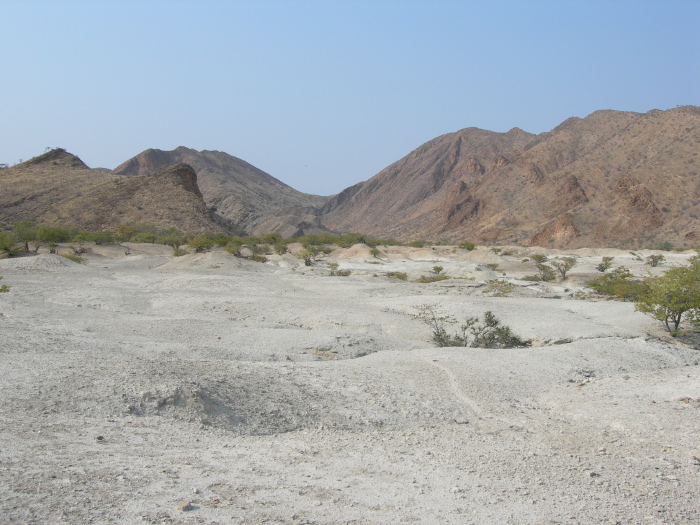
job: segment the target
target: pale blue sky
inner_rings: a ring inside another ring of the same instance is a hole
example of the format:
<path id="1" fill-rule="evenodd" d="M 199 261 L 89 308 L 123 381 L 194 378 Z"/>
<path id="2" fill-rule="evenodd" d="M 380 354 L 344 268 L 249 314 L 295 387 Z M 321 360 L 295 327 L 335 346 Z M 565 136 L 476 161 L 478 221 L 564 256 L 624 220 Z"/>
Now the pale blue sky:
<path id="1" fill-rule="evenodd" d="M 570 116 L 584 117 L 599 108 L 642 112 L 700 103 L 700 1 L 646 0 L 567 1 L 329 0 L 324 1 L 106 0 L 0 0 L 0 161 L 12 164 L 42 153 L 46 147 L 60 146 L 81 157 L 89 166 L 112 168 L 147 148 L 173 149 L 178 146 L 225 151 L 249 162 L 300 191 L 328 195 L 366 179 L 434 137 L 470 126 L 503 132 L 515 126 L 533 133 L 548 131 Z"/>

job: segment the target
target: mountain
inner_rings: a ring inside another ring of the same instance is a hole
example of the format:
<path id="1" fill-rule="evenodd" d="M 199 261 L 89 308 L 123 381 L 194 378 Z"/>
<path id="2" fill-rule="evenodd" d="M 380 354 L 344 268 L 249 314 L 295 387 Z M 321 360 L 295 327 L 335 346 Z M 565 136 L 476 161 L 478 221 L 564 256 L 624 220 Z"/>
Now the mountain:
<path id="1" fill-rule="evenodd" d="M 77 157 L 61 149 L 56 149 L 12 167 L 0 170 L 0 224 L 9 225 L 19 220 L 34 219 L 41 224 L 65 225 L 93 231 L 112 229 L 121 224 L 149 224 L 159 228 L 176 227 L 186 232 L 227 231 L 226 224 L 207 208 L 197 183 L 197 175 L 190 166 L 183 164 L 173 165 L 150 176 L 118 177 L 100 170 L 92 170 Z"/>
<path id="2" fill-rule="evenodd" d="M 329 198 L 301 193 L 241 159 L 219 151 L 198 151 L 183 147 L 170 151 L 148 149 L 112 170 L 114 175 L 129 176 L 150 174 L 177 163 L 185 163 L 193 167 L 197 174 L 199 187 L 208 206 L 243 230 L 255 235 L 276 231 L 288 236 L 298 233 L 311 233 L 325 230 L 318 221 L 317 209 L 324 205 Z"/>
<path id="3" fill-rule="evenodd" d="M 691 246 L 700 239 L 700 180 L 697 157 L 700 143 L 700 107 L 686 106 L 664 111 L 654 110 L 644 114 L 608 110 L 596 112 L 583 119 L 571 118 L 549 132 L 534 136 L 516 128 L 504 134 L 469 128 L 433 139 L 368 180 L 351 187 L 331 198 L 322 209 L 322 223 L 331 230 L 358 231 L 379 237 L 395 237 L 402 240 L 423 238 L 486 243 L 517 243 L 556 247 L 649 245 L 666 240 L 677 246 Z"/>

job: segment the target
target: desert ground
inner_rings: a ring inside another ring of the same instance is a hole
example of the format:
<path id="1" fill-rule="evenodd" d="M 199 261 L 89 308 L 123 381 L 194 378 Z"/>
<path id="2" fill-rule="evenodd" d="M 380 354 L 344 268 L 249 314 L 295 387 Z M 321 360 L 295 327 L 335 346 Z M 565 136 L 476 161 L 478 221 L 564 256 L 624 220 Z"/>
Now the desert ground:
<path id="1" fill-rule="evenodd" d="M 265 264 L 236 258 L 221 249 L 174 258 L 169 248 L 157 245 L 92 246 L 84 265 L 50 253 L 0 260 L 0 273 L 11 292 L 0 294 L 0 521 L 7 523 L 188 524 L 268 523 L 273 524 L 584 524 L 700 524 L 700 350 L 693 344 L 670 338 L 658 322 L 634 310 L 633 304 L 585 297 L 584 280 L 601 275 L 594 267 L 607 254 L 640 276 L 650 269 L 628 251 L 593 249 L 566 252 L 578 259 L 566 282 L 538 283 L 521 280 L 535 268 L 522 260 L 533 253 L 564 254 L 553 250 L 514 247 L 507 257 L 482 248 L 469 252 L 444 246 L 423 248 L 383 247 L 377 259 L 363 246 L 339 249 L 308 267 L 293 254 L 271 256 Z M 429 327 L 417 316 L 422 304 L 458 321 L 490 310 L 532 346 L 510 349 L 435 348 Z M 484 293 L 494 278 L 517 285 L 507 298 Z M 410 282 L 438 264 L 451 279 L 430 283 Z M 666 262 L 652 272 L 684 264 L 692 253 L 665 253 Z M 350 276 L 330 276 L 329 264 L 335 262 Z M 388 278 L 388 272 L 407 272 L 409 281 Z"/>

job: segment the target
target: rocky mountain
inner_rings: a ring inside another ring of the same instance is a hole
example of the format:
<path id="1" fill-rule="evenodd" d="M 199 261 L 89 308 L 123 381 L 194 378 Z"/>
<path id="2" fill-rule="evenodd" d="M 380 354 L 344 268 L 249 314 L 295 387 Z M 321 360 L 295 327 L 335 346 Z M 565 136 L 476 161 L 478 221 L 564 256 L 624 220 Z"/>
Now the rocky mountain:
<path id="1" fill-rule="evenodd" d="M 38 223 L 71 226 L 94 231 L 112 229 L 121 224 L 149 224 L 159 228 L 176 227 L 186 232 L 227 231 L 226 223 L 207 208 L 199 188 L 195 171 L 187 164 L 176 164 L 149 176 L 120 177 L 87 167 L 78 157 L 60 149 L 55 149 L 28 161 L 0 171 L 0 224 L 9 225 L 20 220 L 35 219 Z"/>
<path id="2" fill-rule="evenodd" d="M 370 179 L 349 188 L 329 200 L 322 209 L 322 223 L 330 229 L 359 231 L 379 237 L 394 237 L 405 240 L 421 238 L 488 243 L 518 243 L 557 247 L 600 246 L 648 246 L 665 240 L 677 246 L 691 246 L 700 240 L 700 184 L 698 152 L 700 148 L 700 108 L 688 106 L 664 111 L 653 110 L 645 114 L 615 111 L 598 111 L 585 118 L 571 118 L 549 132 L 534 136 L 516 128 L 504 134 L 469 128 L 431 140 Z"/>
<path id="3" fill-rule="evenodd" d="M 177 163 L 186 163 L 195 169 L 204 200 L 209 207 L 242 229 L 252 234 L 262 234 L 275 231 L 289 237 L 297 233 L 310 233 L 325 230 L 318 220 L 317 209 L 324 205 L 328 198 L 301 193 L 241 159 L 219 151 L 198 151 L 183 147 L 170 151 L 148 149 L 117 167 L 112 174 L 129 176 L 151 174 Z"/>

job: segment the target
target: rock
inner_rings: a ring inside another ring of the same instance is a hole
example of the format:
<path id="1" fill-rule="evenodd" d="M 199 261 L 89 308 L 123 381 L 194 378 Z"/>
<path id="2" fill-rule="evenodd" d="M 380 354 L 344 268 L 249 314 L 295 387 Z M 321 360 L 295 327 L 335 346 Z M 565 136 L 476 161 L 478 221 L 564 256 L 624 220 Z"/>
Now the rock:
<path id="1" fill-rule="evenodd" d="M 176 507 L 178 511 L 185 512 L 190 511 L 194 509 L 190 501 L 186 500 L 179 502 Z"/>

